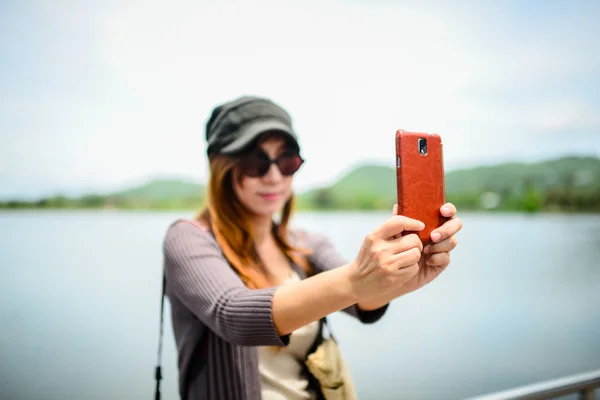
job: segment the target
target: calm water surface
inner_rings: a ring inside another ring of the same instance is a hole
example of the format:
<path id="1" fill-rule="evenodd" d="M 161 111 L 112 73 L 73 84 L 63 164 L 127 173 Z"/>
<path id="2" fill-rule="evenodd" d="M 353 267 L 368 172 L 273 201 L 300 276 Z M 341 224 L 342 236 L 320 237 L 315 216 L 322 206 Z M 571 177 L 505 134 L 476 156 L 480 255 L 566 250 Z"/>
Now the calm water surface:
<path id="1" fill-rule="evenodd" d="M 459 235 L 460 246 L 454 251 L 451 267 L 429 286 L 394 302 L 385 317 L 376 325 L 363 325 L 341 313 L 332 316 L 333 328 L 352 370 L 361 399 L 459 399 L 532 382 L 600 368 L 600 216 L 543 215 L 539 216 L 468 214 L 462 216 L 465 227 Z M 167 225 L 178 217 L 189 217 L 189 213 L 108 212 L 0 212 L 0 399 L 153 399 L 161 279 L 162 239 Z M 386 213 L 333 213 L 297 215 L 294 225 L 326 233 L 348 259 L 354 256 L 365 234 L 385 220 Z M 164 358 L 163 399 L 177 399 L 175 347 L 168 314 Z"/>

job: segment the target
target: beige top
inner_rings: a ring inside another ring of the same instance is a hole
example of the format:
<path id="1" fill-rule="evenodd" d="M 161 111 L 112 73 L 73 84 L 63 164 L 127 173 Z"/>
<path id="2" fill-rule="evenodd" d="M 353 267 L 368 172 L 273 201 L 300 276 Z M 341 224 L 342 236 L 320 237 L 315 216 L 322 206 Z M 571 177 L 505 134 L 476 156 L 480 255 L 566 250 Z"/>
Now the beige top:
<path id="1" fill-rule="evenodd" d="M 305 356 L 315 340 L 319 329 L 319 320 L 293 331 L 288 346 L 279 348 L 269 347 L 259 347 L 259 369 L 261 381 L 262 400 L 280 400 L 313 399 L 307 390 L 308 381 L 301 374 Z M 294 270 L 288 281 L 300 281 L 300 277 Z"/>

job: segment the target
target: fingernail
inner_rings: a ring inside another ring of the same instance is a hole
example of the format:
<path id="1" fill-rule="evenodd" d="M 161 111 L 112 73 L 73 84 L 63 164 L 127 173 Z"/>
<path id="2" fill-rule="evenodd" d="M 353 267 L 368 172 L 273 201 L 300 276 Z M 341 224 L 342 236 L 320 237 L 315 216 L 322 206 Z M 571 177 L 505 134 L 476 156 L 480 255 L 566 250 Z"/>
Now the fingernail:
<path id="1" fill-rule="evenodd" d="M 441 211 L 444 213 L 449 213 L 450 211 L 450 209 L 448 207 L 444 206 L 441 209 Z"/>
<path id="2" fill-rule="evenodd" d="M 423 252 L 424 254 L 428 254 L 430 251 L 430 246 L 428 245 L 424 247 Z"/>
<path id="3" fill-rule="evenodd" d="M 422 222 L 420 222 L 419 227 L 420 225 L 420 229 L 424 229 L 425 228 L 425 224 Z"/>
<path id="4" fill-rule="evenodd" d="M 431 235 L 432 240 L 435 242 L 439 241 L 441 238 L 441 234 L 438 232 L 433 232 Z"/>

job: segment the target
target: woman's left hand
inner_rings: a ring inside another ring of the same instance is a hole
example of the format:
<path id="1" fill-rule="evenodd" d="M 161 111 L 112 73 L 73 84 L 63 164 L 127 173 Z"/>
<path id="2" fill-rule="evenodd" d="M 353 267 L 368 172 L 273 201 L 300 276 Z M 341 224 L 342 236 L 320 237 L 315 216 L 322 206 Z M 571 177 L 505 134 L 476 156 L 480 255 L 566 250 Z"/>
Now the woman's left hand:
<path id="1" fill-rule="evenodd" d="M 447 203 L 440 208 L 441 214 L 449 219 L 443 225 L 436 229 L 431 234 L 431 243 L 424 247 L 421 258 L 419 262 L 419 272 L 410 280 L 403 285 L 403 292 L 408 293 L 419 289 L 432 281 L 443 272 L 450 262 L 450 253 L 457 245 L 457 239 L 455 235 L 462 229 L 462 221 L 456 217 L 457 210 L 453 204 Z M 397 205 L 394 206 L 393 214 L 397 215 Z"/>

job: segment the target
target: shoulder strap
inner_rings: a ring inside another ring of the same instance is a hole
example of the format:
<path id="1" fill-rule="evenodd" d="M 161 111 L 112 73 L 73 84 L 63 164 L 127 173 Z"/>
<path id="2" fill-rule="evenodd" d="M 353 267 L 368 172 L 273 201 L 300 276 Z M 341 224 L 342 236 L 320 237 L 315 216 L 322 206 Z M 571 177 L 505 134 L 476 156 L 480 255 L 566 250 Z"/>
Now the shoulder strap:
<path id="1" fill-rule="evenodd" d="M 155 400 L 160 400 L 160 381 L 162 378 L 161 366 L 162 358 L 163 327 L 164 313 L 164 301 L 165 295 L 166 277 L 163 271 L 162 288 L 161 302 L 160 311 L 160 323 L 159 338 L 157 358 L 157 365 L 155 369 L 155 378 L 156 382 L 155 395 Z"/>
<path id="2" fill-rule="evenodd" d="M 166 275 L 163 267 L 162 286 L 160 312 L 160 322 L 159 337 L 157 357 L 157 364 L 155 370 L 155 378 L 156 382 L 155 395 L 155 400 L 160 400 L 161 396 L 160 389 L 160 382 L 162 378 L 161 364 L 162 362 L 162 349 L 164 329 L 164 303 L 166 292 Z M 208 339 L 208 328 L 205 329 L 199 343 L 196 347 L 196 350 L 194 351 L 194 355 L 198 354 L 198 350 L 202 350 L 202 356 L 205 356 L 205 352 Z M 174 224 L 180 222 L 185 222 L 190 223 L 195 226 L 206 232 L 210 232 L 208 228 L 196 220 L 186 220 L 182 219 L 175 222 Z M 188 373 L 185 380 L 186 383 L 184 387 L 186 387 L 189 382 L 189 373 Z"/>

